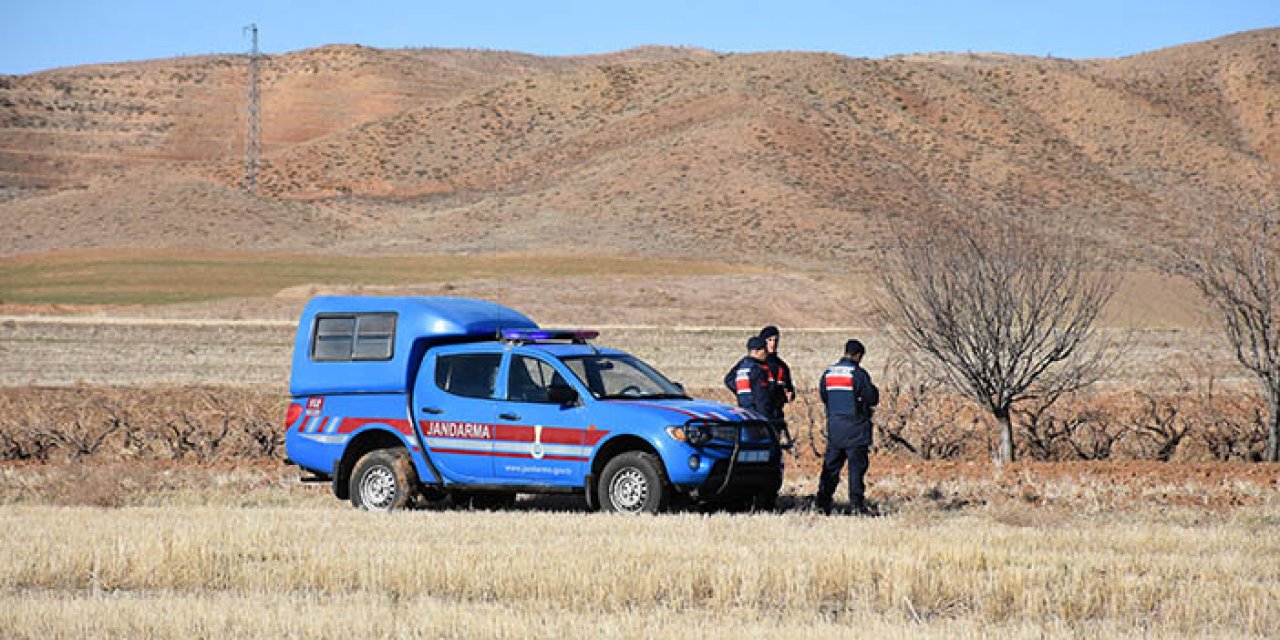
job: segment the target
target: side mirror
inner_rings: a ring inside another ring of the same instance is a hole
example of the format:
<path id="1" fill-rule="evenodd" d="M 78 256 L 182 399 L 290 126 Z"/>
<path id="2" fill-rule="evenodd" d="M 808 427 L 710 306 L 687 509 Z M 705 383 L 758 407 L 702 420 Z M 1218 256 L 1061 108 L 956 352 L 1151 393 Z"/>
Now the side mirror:
<path id="1" fill-rule="evenodd" d="M 579 397 L 577 391 L 572 387 L 567 384 L 553 384 L 548 387 L 547 392 L 547 398 L 549 402 L 561 405 L 568 405 L 576 402 Z"/>

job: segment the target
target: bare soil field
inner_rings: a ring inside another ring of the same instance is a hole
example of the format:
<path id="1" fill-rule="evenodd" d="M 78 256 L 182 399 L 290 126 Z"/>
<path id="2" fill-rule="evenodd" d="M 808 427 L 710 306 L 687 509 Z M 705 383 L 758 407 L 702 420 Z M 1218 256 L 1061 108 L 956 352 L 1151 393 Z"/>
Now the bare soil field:
<path id="1" fill-rule="evenodd" d="M 138 385 L 200 384 L 261 386 L 283 392 L 287 388 L 294 321 L 223 320 L 0 316 L 0 387 L 79 384 Z M 743 355 L 745 340 L 759 328 L 604 326 L 599 342 L 634 353 L 691 388 L 719 389 L 724 372 Z M 1223 382 L 1248 383 L 1215 332 L 1200 329 L 1114 331 L 1112 337 L 1128 346 L 1105 384 L 1128 386 L 1166 378 L 1179 371 L 1189 372 L 1192 367 Z M 883 376 L 895 349 L 884 331 L 868 328 L 784 329 L 782 350 L 802 387 L 813 387 L 822 370 L 837 359 L 845 339 L 855 335 L 869 345 L 867 369 Z"/>

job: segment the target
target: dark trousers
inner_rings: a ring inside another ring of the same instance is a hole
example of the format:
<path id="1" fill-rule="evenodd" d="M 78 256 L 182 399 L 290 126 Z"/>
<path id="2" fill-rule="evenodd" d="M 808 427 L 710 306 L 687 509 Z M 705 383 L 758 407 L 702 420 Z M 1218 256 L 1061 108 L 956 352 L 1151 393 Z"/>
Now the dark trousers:
<path id="1" fill-rule="evenodd" d="M 839 448 L 828 445 L 824 458 L 816 500 L 817 505 L 821 508 L 829 508 L 832 503 L 834 493 L 838 485 L 841 471 L 847 461 L 849 472 L 849 488 L 850 504 L 856 508 L 863 504 L 865 492 L 864 477 L 869 465 L 868 453 L 869 447 L 864 445 L 845 448 Z"/>
<path id="2" fill-rule="evenodd" d="M 771 418 L 769 421 L 780 439 L 780 444 L 785 445 L 789 445 L 793 443 L 793 439 L 789 431 L 785 418 Z"/>

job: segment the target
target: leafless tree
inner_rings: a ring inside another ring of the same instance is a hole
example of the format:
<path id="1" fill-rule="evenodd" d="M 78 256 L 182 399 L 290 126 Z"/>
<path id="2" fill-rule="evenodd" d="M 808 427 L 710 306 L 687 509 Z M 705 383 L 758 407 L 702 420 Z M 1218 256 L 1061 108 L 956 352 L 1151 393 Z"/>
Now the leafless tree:
<path id="1" fill-rule="evenodd" d="M 1226 335 L 1239 363 L 1252 373 L 1259 383 L 1268 404 L 1267 441 L 1263 456 L 1267 462 L 1280 462 L 1280 223 L 1277 219 L 1276 205 L 1261 204 L 1255 212 L 1237 220 L 1220 220 L 1203 241 L 1189 242 L 1177 260 L 1175 270 L 1189 278 L 1217 311 Z"/>
<path id="2" fill-rule="evenodd" d="M 879 308 L 894 327 L 894 335 L 906 348 L 918 350 L 943 373 L 950 386 L 991 413 L 999 428 L 1000 442 L 996 460 L 1010 463 L 1014 457 L 1012 409 L 1020 401 L 1055 396 L 1081 389 L 1099 379 L 1109 363 L 1110 344 L 1099 337 L 1095 321 L 1115 290 L 1118 281 L 1108 261 L 1078 242 L 1052 242 L 1007 228 L 985 231 L 959 226 L 940 225 L 918 233 L 899 234 L 895 246 L 885 253 L 881 281 L 886 293 Z"/>

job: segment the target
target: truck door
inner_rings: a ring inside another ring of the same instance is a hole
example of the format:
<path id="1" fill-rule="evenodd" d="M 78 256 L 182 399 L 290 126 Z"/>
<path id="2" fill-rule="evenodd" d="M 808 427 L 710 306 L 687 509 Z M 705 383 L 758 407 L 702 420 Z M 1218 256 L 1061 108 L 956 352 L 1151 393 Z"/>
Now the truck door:
<path id="1" fill-rule="evenodd" d="M 474 347 L 433 349 L 426 353 L 414 387 L 414 412 L 427 449 L 434 463 L 448 481 L 466 483 L 489 482 L 493 480 L 493 438 L 497 406 L 495 398 L 496 385 L 503 354 L 500 350 L 478 350 Z"/>
<path id="2" fill-rule="evenodd" d="M 549 389 L 554 385 L 569 385 L 568 381 L 550 361 L 537 356 L 514 353 L 508 358 L 505 397 L 498 401 L 498 417 L 493 446 L 495 473 L 499 478 L 525 484 L 581 485 L 588 454 L 585 447 L 585 410 L 580 402 L 562 404 L 549 399 Z"/>

